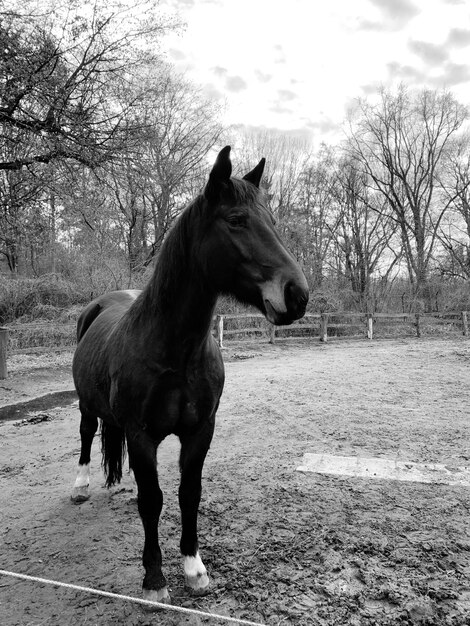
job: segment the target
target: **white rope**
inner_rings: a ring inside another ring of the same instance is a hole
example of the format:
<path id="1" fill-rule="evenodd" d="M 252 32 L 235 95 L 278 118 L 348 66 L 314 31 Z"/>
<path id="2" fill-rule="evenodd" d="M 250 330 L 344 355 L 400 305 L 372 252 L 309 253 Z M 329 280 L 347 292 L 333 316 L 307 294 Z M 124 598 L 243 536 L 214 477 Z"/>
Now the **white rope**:
<path id="1" fill-rule="evenodd" d="M 56 586 L 71 589 L 78 591 L 116 599 L 128 601 L 157 608 L 181 613 L 192 614 L 244 625 L 247 626 L 265 626 L 263 624 L 246 620 L 198 610 L 181 607 L 134 597 L 95 589 L 33 576 L 18 573 L 0 569 L 0 575 L 2 575 L 34 582 Z"/>

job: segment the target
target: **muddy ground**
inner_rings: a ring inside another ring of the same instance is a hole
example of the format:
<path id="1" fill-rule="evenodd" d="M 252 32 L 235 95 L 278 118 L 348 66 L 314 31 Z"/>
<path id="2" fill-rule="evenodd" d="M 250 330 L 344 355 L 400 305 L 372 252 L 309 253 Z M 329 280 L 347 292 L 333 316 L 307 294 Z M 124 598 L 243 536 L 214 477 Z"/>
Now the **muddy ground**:
<path id="1" fill-rule="evenodd" d="M 205 465 L 200 520 L 201 553 L 212 578 L 212 592 L 204 598 L 191 598 L 185 590 L 179 553 L 179 514 L 177 506 L 177 439 L 168 439 L 159 450 L 159 467 L 165 503 L 160 529 L 165 568 L 174 604 L 275 625 L 454 625 L 470 624 L 470 494 L 468 488 L 298 473 L 304 452 L 310 452 L 441 463 L 453 468 L 470 465 L 469 403 L 470 343 L 463 338 L 439 340 L 339 341 L 322 345 L 316 340 L 283 340 L 272 346 L 265 342 L 232 344 L 225 352 L 227 378 L 213 444 Z M 130 595 L 140 596 L 142 533 L 132 481 L 127 474 L 119 488 L 104 489 L 98 448 L 95 444 L 92 462 L 92 499 L 78 507 L 69 501 L 79 450 L 77 404 L 53 408 L 50 403 L 20 420 L 0 422 L 0 568 Z M 157 613 L 152 615 L 129 603 L 0 576 L 0 625 L 80 625 L 221 624 L 214 619 Z M 0 404 L 6 405 L 48 392 L 70 389 L 69 354 L 11 359 L 9 379 L 0 382 Z"/>

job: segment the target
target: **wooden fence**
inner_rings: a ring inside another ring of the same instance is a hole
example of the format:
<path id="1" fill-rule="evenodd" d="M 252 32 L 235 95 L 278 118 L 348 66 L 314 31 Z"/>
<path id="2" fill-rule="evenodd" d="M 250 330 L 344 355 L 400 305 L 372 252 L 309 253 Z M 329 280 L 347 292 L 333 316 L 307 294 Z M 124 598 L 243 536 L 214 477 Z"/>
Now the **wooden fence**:
<path id="1" fill-rule="evenodd" d="M 363 337 L 371 340 L 375 337 L 404 336 L 403 326 L 408 329 L 407 336 L 418 336 L 457 331 L 468 337 L 468 318 L 467 311 L 429 314 L 401 313 L 379 313 L 369 314 L 349 312 L 330 312 L 319 314 L 308 313 L 301 319 L 288 326 L 273 326 L 260 313 L 240 314 L 220 314 L 214 317 L 213 333 L 222 348 L 226 339 L 265 336 L 273 344 L 278 337 L 301 336 L 316 337 L 325 344 L 331 337 L 340 338 Z M 7 354 L 38 352 L 73 349 L 76 341 L 76 324 L 59 324 L 51 323 L 16 324 L 6 328 L 0 327 L 0 379 L 7 377 Z"/>
<path id="2" fill-rule="evenodd" d="M 388 327 L 407 324 L 411 334 L 420 338 L 429 326 L 435 329 L 445 326 L 449 330 L 462 332 L 463 336 L 468 336 L 468 322 L 467 311 L 428 314 L 402 313 L 378 313 L 370 314 L 350 312 L 330 312 L 319 314 L 312 314 L 308 313 L 301 319 L 288 326 L 274 326 L 265 320 L 264 316 L 260 314 L 235 314 L 217 315 L 215 319 L 215 333 L 219 346 L 223 347 L 225 338 L 242 337 L 248 335 L 268 335 L 270 343 L 274 343 L 277 337 L 284 336 L 318 336 L 319 340 L 325 343 L 332 337 L 366 337 L 372 341 L 378 327 Z M 394 332 L 387 331 L 382 336 L 396 336 Z M 252 323 L 255 319 L 260 323 Z M 351 328 L 357 331 L 351 333 Z"/>

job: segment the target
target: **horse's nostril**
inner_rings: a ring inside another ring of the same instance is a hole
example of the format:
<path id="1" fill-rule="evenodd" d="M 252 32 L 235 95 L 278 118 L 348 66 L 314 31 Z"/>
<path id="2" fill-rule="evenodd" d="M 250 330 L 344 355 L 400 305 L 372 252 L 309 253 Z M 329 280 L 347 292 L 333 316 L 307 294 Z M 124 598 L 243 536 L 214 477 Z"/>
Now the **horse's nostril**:
<path id="1" fill-rule="evenodd" d="M 304 290 L 300 290 L 299 297 L 299 301 L 302 305 L 306 306 L 308 302 L 309 297 L 308 292 L 307 292 Z"/>
<path id="2" fill-rule="evenodd" d="M 305 309 L 308 301 L 308 291 L 304 287 L 297 284 L 290 280 L 286 285 L 285 290 L 285 300 L 287 309 L 295 315 L 301 317 L 305 313 Z"/>

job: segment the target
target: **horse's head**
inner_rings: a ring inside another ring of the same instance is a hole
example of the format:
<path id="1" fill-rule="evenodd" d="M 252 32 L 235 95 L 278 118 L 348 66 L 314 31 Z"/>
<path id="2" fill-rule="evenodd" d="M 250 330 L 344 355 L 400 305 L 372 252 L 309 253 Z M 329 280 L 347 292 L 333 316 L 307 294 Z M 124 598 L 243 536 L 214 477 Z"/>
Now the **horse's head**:
<path id="1" fill-rule="evenodd" d="M 288 324 L 304 315 L 308 299 L 308 285 L 300 266 L 283 244 L 275 228 L 273 219 L 265 204 L 264 196 L 259 187 L 265 164 L 264 159 L 242 179 L 231 178 L 230 146 L 227 146 L 219 153 L 204 191 L 204 213 L 209 218 L 205 222 L 205 231 L 200 241 L 206 265 L 206 274 L 210 276 L 219 292 L 234 294 L 238 299 L 255 306 L 275 325 Z"/>

